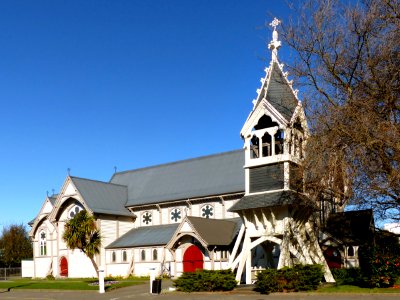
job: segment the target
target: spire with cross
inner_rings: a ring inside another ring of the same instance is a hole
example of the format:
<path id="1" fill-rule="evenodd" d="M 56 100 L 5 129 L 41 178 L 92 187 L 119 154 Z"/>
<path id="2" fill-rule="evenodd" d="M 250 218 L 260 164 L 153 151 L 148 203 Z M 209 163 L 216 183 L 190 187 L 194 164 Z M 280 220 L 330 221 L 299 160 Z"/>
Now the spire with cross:
<path id="1" fill-rule="evenodd" d="M 282 22 L 276 18 L 274 18 L 272 22 L 269 25 L 273 27 L 272 41 L 268 44 L 268 48 L 272 51 L 272 59 L 273 61 L 277 61 L 278 55 L 278 50 L 281 46 L 281 41 L 278 40 L 278 32 L 276 31 L 276 27 Z"/>

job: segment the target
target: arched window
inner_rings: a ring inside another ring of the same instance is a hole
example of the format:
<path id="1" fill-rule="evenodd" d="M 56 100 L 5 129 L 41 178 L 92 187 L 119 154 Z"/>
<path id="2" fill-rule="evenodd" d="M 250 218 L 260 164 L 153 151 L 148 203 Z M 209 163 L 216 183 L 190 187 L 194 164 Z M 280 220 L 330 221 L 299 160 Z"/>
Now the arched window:
<path id="1" fill-rule="evenodd" d="M 145 261 L 146 259 L 146 254 L 145 250 L 141 250 L 141 261 Z"/>
<path id="2" fill-rule="evenodd" d="M 153 261 L 157 261 L 158 259 L 158 253 L 157 249 L 153 249 L 152 255 L 153 257 Z"/>
<path id="3" fill-rule="evenodd" d="M 127 261 L 127 252 L 128 251 L 124 250 L 122 252 L 122 261 L 125 262 Z"/>
<path id="4" fill-rule="evenodd" d="M 112 262 L 116 262 L 116 254 L 114 250 L 112 253 Z"/>
<path id="5" fill-rule="evenodd" d="M 46 256 L 47 254 L 47 244 L 46 233 L 43 231 L 41 231 L 39 235 L 40 237 L 40 255 L 42 256 Z"/>
<path id="6" fill-rule="evenodd" d="M 275 153 L 276 155 L 281 154 L 283 154 L 284 150 L 284 131 L 281 129 L 277 131 L 274 137 L 275 137 Z"/>
<path id="7" fill-rule="evenodd" d="M 354 256 L 354 247 L 350 246 L 349 248 L 348 246 L 348 256 L 351 257 L 349 256 Z"/>
<path id="8" fill-rule="evenodd" d="M 251 158 L 259 158 L 260 156 L 259 142 L 259 138 L 255 135 L 253 135 L 250 142 L 251 143 L 250 147 L 251 151 Z"/>
<path id="9" fill-rule="evenodd" d="M 262 144 L 260 147 L 260 157 L 264 157 L 271 156 L 272 154 L 272 150 L 271 148 L 272 142 L 270 134 L 267 132 L 263 135 L 262 140 Z"/>

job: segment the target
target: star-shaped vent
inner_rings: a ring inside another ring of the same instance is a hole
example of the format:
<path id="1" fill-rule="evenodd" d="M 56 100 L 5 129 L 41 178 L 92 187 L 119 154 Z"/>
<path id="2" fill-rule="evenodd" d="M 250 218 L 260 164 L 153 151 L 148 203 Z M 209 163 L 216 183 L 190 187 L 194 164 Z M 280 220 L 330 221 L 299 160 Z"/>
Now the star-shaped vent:
<path id="1" fill-rule="evenodd" d="M 209 218 L 212 216 L 213 216 L 213 207 L 210 205 L 206 205 L 202 207 L 202 217 Z"/>
<path id="2" fill-rule="evenodd" d="M 179 209 L 173 209 L 171 212 L 171 220 L 175 222 L 177 222 L 180 218 L 181 220 L 181 210 Z"/>
<path id="3" fill-rule="evenodd" d="M 147 225 L 151 223 L 152 221 L 152 217 L 151 213 L 147 212 L 144 214 L 143 215 L 143 223 L 145 223 Z"/>

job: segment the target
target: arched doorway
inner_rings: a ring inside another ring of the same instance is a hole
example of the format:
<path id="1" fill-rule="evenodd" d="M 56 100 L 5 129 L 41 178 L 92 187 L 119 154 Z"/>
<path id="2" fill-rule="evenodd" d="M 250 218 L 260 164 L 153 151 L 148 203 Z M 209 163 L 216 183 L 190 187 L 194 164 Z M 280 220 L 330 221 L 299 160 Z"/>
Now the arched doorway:
<path id="1" fill-rule="evenodd" d="M 183 271 L 186 272 L 193 272 L 197 269 L 203 269 L 203 263 L 204 263 L 203 259 L 203 255 L 199 248 L 197 246 L 193 245 L 192 244 L 185 252 L 183 258 Z"/>
<path id="2" fill-rule="evenodd" d="M 67 277 L 68 275 L 68 262 L 66 258 L 64 257 L 63 256 L 60 260 L 60 276 Z"/>

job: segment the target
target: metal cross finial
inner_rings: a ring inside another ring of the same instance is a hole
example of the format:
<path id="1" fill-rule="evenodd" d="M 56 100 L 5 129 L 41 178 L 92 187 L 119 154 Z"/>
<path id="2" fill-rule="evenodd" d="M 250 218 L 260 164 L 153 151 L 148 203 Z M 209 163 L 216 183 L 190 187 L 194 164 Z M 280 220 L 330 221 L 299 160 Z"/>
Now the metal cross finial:
<path id="1" fill-rule="evenodd" d="M 279 47 L 280 49 L 281 43 L 278 39 L 278 32 L 276 31 L 276 27 L 282 22 L 276 18 L 274 18 L 272 22 L 269 25 L 273 27 L 272 40 L 269 44 L 268 47 L 272 52 L 272 60 L 277 62 L 278 52 Z"/>
<path id="2" fill-rule="evenodd" d="M 282 22 L 275 17 L 271 23 L 269 25 L 273 27 L 274 31 L 275 31 L 277 26 Z"/>

